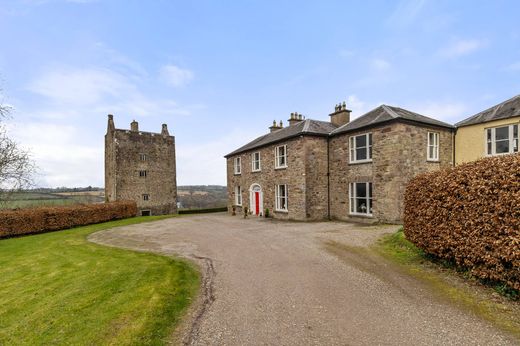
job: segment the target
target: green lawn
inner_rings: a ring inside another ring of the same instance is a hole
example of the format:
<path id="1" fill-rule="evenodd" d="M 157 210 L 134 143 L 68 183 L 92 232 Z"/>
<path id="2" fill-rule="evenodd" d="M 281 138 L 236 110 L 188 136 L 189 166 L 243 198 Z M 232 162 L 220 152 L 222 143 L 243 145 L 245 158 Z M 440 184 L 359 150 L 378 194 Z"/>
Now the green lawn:
<path id="1" fill-rule="evenodd" d="M 163 344 L 167 341 L 179 319 L 195 294 L 199 285 L 198 272 L 187 262 L 156 255 L 111 248 L 87 242 L 85 237 L 90 233 L 111 227 L 155 220 L 162 217 L 141 217 L 88 226 L 62 231 L 10 239 L 0 240 L 0 345 L 68 344 L 83 345 L 115 344 L 154 345 Z"/>

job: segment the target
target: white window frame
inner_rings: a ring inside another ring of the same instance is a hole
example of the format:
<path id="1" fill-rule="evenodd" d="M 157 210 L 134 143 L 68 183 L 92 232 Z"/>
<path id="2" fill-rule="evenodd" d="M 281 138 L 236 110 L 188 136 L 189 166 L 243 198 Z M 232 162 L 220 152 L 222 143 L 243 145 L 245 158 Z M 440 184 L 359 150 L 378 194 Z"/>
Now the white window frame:
<path id="1" fill-rule="evenodd" d="M 490 128 L 486 128 L 484 132 L 485 156 L 496 156 L 505 155 L 518 152 L 519 150 L 519 124 L 510 124 L 508 125 L 503 125 Z M 496 129 L 505 127 L 509 128 L 508 130 L 509 151 L 505 153 L 496 153 Z M 514 132 L 516 126 L 516 137 L 514 137 Z M 488 133 L 490 133 L 490 139 L 488 139 Z M 489 148 L 489 144 L 491 144 L 491 148 Z"/>
<path id="2" fill-rule="evenodd" d="M 237 175 L 241 174 L 241 157 L 239 156 L 234 158 L 234 174 Z"/>
<path id="3" fill-rule="evenodd" d="M 261 170 L 261 156 L 260 152 L 255 152 L 251 154 L 252 170 L 252 172 L 260 172 Z M 255 157 L 258 156 L 258 159 Z M 255 167 L 256 166 L 258 167 Z"/>
<path id="4" fill-rule="evenodd" d="M 147 154 L 143 153 L 141 153 L 140 156 L 140 161 L 147 161 Z"/>
<path id="5" fill-rule="evenodd" d="M 277 146 L 275 149 L 275 169 L 278 169 L 287 168 L 287 145 L 280 145 L 282 146 Z M 284 155 L 280 155 L 280 149 L 283 148 L 283 151 Z M 280 161 L 283 157 L 284 162 L 282 165 L 280 162 Z"/>
<path id="6" fill-rule="evenodd" d="M 359 163 L 372 162 L 372 133 L 368 132 L 370 133 L 366 133 L 349 137 L 349 163 Z M 362 147 L 366 149 L 366 159 L 362 159 L 358 160 L 357 155 L 356 138 L 366 136 L 366 147 Z"/>
<path id="7" fill-rule="evenodd" d="M 369 217 L 373 216 L 373 182 L 354 182 L 349 184 L 349 214 L 359 216 L 369 216 Z M 361 213 L 356 211 L 356 200 L 361 198 L 356 196 L 356 184 L 366 184 L 367 197 L 364 197 L 367 207 L 369 204 L 372 208 L 367 208 L 367 213 Z M 372 194 L 369 192 L 372 191 Z"/>
<path id="8" fill-rule="evenodd" d="M 439 132 L 428 132 L 427 135 L 428 136 L 427 141 L 427 161 L 431 161 L 438 162 L 439 160 L 440 135 Z M 430 148 L 433 148 L 433 156 L 431 156 Z M 431 139 L 431 135 L 433 135 L 433 142 L 429 139 Z"/>
<path id="9" fill-rule="evenodd" d="M 278 184 L 280 185 L 275 185 L 275 211 L 282 212 L 288 212 L 288 185 L 286 184 Z M 280 189 L 283 185 L 284 189 L 284 193 L 283 196 L 280 192 Z M 285 208 L 281 207 L 285 205 Z M 285 201 L 285 203 L 282 202 Z"/>
<path id="10" fill-rule="evenodd" d="M 235 189 L 235 205 L 238 206 L 242 206 L 242 191 L 241 186 L 236 186 Z"/>

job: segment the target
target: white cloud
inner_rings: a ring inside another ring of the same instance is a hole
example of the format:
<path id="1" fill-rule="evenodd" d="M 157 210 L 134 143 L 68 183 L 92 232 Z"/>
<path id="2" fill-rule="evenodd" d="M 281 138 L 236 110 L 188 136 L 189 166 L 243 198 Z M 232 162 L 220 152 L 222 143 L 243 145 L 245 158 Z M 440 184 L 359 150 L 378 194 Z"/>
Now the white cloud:
<path id="1" fill-rule="evenodd" d="M 245 136 L 243 129 L 231 129 L 229 132 L 216 139 L 205 142 L 194 142 L 187 139 L 183 139 L 181 135 L 177 135 L 176 142 L 177 176 L 179 185 L 208 184 L 226 185 L 226 161 L 223 156 L 231 152 L 237 148 L 239 144 L 244 144 L 263 134 L 261 131 L 257 133 L 248 132 Z"/>
<path id="2" fill-rule="evenodd" d="M 412 104 L 409 109 L 420 114 L 431 117 L 435 119 L 450 123 L 452 124 L 459 121 L 468 116 L 468 112 L 469 110 L 468 106 L 463 103 L 459 102 L 449 102 L 427 101 L 428 102 L 418 103 Z"/>
<path id="3" fill-rule="evenodd" d="M 103 138 L 106 114 L 111 113 L 117 116 L 116 124 L 128 121 L 130 117 L 138 120 L 143 117 L 160 115 L 161 119 L 157 121 L 157 132 L 161 122 L 174 123 L 175 117 L 191 115 L 190 107 L 180 107 L 176 101 L 158 96 L 155 91 L 149 92 L 146 88 L 146 73 L 132 73 L 132 68 L 137 66 L 128 61 L 122 60 L 127 63 L 122 71 L 100 67 L 79 68 L 68 66 L 55 66 L 47 70 L 31 82 L 27 88 L 35 94 L 41 96 L 41 101 L 32 102 L 30 106 L 21 104 L 18 107 L 16 120 L 25 120 L 27 124 L 19 123 L 13 130 L 13 136 L 25 146 L 29 147 L 42 174 L 38 184 L 44 186 L 85 186 L 92 185 L 103 186 L 103 159 Z"/>
<path id="4" fill-rule="evenodd" d="M 339 54 L 340 57 L 345 58 L 349 58 L 354 56 L 355 54 L 356 53 L 352 50 L 344 49 L 340 49 Z"/>
<path id="5" fill-rule="evenodd" d="M 520 71 L 520 61 L 513 63 L 508 66 L 507 69 L 507 70 L 514 71 Z"/>
<path id="6" fill-rule="evenodd" d="M 464 40 L 458 40 L 453 42 L 439 51 L 439 56 L 446 58 L 455 58 L 466 55 L 470 54 L 478 50 L 485 48 L 488 44 L 487 40 L 471 39 Z"/>
<path id="7" fill-rule="evenodd" d="M 187 69 L 183 69 L 177 66 L 173 65 L 165 65 L 160 69 L 160 73 L 161 79 L 172 86 L 177 87 L 181 87 L 187 85 L 193 78 L 193 72 Z"/>
<path id="8" fill-rule="evenodd" d="M 425 6 L 427 2 L 426 0 L 403 0 L 398 3 L 395 9 L 392 13 L 387 20 L 387 23 L 393 26 L 403 27 L 411 24 L 414 22 Z"/>
<path id="9" fill-rule="evenodd" d="M 386 71 L 390 69 L 391 65 L 389 62 L 383 59 L 379 58 L 376 58 L 371 60 L 370 65 L 371 69 L 375 70 L 376 71 Z"/>
<path id="10" fill-rule="evenodd" d="M 98 103 L 103 100 L 108 96 L 115 97 L 134 92 L 135 88 L 127 81 L 125 77 L 109 70 L 93 68 L 83 69 L 60 67 L 48 71 L 31 83 L 28 89 L 33 92 L 47 98 L 54 103 L 63 104 L 88 105 Z"/>
<path id="11" fill-rule="evenodd" d="M 31 83 L 27 89 L 45 98 L 51 107 L 38 110 L 39 115 L 48 118 L 67 118 L 84 115 L 87 111 L 91 114 L 111 112 L 116 113 L 132 114 L 134 116 L 150 116 L 159 114 L 168 115 L 178 115 L 185 116 L 191 114 L 187 108 L 182 108 L 173 100 L 146 95 L 137 85 L 144 80 L 136 75 L 128 75 L 104 68 L 97 68 L 93 67 L 84 69 L 60 66 L 47 71 Z"/>
<path id="12" fill-rule="evenodd" d="M 10 134 L 25 147 L 29 149 L 32 157 L 38 165 L 40 171 L 37 180 L 37 185 L 48 186 L 104 186 L 103 175 L 104 169 L 103 162 L 104 156 L 102 143 L 82 143 L 77 139 L 85 137 L 80 128 L 70 125 L 59 125 L 39 122 L 41 123 L 15 124 L 10 129 Z"/>

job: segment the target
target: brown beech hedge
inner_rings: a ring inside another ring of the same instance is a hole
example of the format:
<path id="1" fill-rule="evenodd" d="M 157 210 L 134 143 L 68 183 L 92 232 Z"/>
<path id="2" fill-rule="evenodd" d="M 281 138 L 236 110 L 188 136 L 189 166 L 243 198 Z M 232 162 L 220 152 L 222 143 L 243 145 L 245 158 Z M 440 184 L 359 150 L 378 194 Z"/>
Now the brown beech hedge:
<path id="1" fill-rule="evenodd" d="M 410 181 L 405 193 L 404 227 L 405 237 L 427 253 L 442 259 L 455 262 L 458 266 L 468 269 L 476 276 L 483 279 L 504 283 L 515 289 L 520 289 L 520 154 L 487 158 L 457 166 L 450 169 L 422 174 Z"/>
<path id="2" fill-rule="evenodd" d="M 137 212 L 136 203 L 131 201 L 122 201 L 111 203 L 54 207 L 47 207 L 23 209 L 0 211 L 0 238 L 53 231 L 71 228 L 78 226 L 86 225 L 136 216 Z"/>

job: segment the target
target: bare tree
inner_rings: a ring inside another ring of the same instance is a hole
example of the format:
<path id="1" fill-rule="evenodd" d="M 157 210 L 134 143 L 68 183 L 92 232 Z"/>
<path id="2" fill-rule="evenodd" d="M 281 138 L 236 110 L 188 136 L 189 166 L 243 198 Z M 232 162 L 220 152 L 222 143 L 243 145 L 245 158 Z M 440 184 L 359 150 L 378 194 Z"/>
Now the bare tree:
<path id="1" fill-rule="evenodd" d="M 11 107 L 0 104 L 0 193 L 0 203 L 8 199 L 12 192 L 30 186 L 32 182 L 32 178 L 35 171 L 35 166 L 28 151 L 20 147 L 13 139 L 9 138 L 6 128 L 1 122 L 11 115 Z"/>

